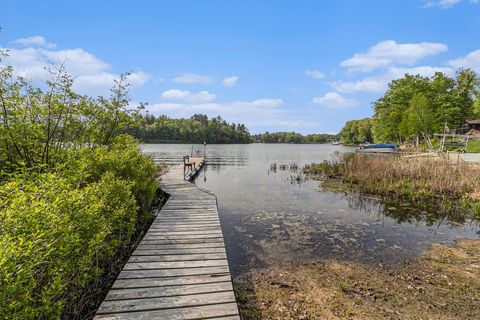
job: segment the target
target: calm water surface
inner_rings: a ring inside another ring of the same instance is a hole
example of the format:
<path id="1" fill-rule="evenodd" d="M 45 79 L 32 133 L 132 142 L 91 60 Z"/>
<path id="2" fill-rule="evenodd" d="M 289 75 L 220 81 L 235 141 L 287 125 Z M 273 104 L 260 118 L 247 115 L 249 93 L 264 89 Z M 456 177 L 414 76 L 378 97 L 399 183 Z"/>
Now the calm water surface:
<path id="1" fill-rule="evenodd" d="M 335 259 L 368 263 L 391 263 L 417 256 L 433 243 L 450 243 L 457 238 L 480 238 L 479 222 L 456 220 L 437 213 L 434 209 L 413 208 L 407 203 L 386 202 L 372 197 L 364 197 L 322 190 L 320 182 L 306 179 L 290 168 L 294 162 L 300 169 L 305 164 L 331 159 L 333 152 L 353 152 L 352 148 L 329 145 L 250 144 L 246 145 L 207 145 L 207 165 L 195 180 L 196 184 L 215 193 L 218 199 L 219 212 L 231 269 L 234 276 L 255 268 L 276 265 L 286 262 L 306 262 L 321 259 Z M 192 153 L 192 145 L 170 144 L 146 144 L 143 151 L 152 154 L 155 160 L 170 163 L 180 163 L 183 155 Z M 203 146 L 193 146 L 193 152 L 203 153 Z"/>

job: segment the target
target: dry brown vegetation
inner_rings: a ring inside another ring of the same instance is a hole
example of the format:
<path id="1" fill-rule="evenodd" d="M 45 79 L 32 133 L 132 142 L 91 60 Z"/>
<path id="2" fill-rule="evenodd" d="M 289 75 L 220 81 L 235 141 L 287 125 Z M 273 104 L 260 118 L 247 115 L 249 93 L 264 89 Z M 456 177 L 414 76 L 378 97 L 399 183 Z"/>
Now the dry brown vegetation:
<path id="1" fill-rule="evenodd" d="M 458 319 L 480 319 L 480 242 L 472 240 L 460 240 L 453 246 L 434 245 L 420 258 L 397 267 L 373 266 L 335 262 L 310 264 L 256 272 L 236 280 L 237 296 L 244 319 L 433 319 L 437 320 Z"/>
<path id="2" fill-rule="evenodd" d="M 413 201 L 421 201 L 434 199 L 452 201 L 462 200 L 466 205 L 475 208 L 478 214 L 480 210 L 480 197 L 479 193 L 480 179 L 480 164 L 457 163 L 453 164 L 438 157 L 432 158 L 416 158 L 386 157 L 359 155 L 347 155 L 345 156 L 338 156 L 331 162 L 325 162 L 318 164 L 307 165 L 304 169 L 305 174 L 319 176 L 328 180 L 333 178 L 343 182 L 354 189 L 362 192 L 379 195 L 393 195 L 406 198 Z"/>

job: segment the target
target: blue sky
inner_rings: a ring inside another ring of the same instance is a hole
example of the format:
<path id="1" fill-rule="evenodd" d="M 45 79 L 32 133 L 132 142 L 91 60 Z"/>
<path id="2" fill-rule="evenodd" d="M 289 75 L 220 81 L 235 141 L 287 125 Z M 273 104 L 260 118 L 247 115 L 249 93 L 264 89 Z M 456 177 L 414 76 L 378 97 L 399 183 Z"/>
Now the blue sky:
<path id="1" fill-rule="evenodd" d="M 210 116 L 220 115 L 229 122 L 244 122 L 252 133 L 282 130 L 309 133 L 322 132 L 337 133 L 346 121 L 371 116 L 371 103 L 382 95 L 388 82 L 408 72 L 430 75 L 437 70 L 452 74 L 460 67 L 469 67 L 480 73 L 480 0 L 316 1 L 247 0 L 135 1 L 16 1 L 0 0 L 0 47 L 10 49 L 10 56 L 1 63 L 13 65 L 17 73 L 35 81 L 45 78 L 44 66 L 64 61 L 69 71 L 75 78 L 75 88 L 81 93 L 106 96 L 113 81 L 120 73 L 130 71 L 132 104 L 148 101 L 151 114 L 166 114 L 173 117 L 188 117 L 195 113 L 204 113 Z"/>

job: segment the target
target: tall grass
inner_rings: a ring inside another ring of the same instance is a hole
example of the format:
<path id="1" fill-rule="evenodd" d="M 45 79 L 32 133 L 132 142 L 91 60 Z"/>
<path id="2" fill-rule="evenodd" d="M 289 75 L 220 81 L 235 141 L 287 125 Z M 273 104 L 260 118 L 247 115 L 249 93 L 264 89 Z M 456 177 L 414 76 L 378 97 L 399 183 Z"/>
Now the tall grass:
<path id="1" fill-rule="evenodd" d="M 439 158 L 408 158 L 359 155 L 336 155 L 332 161 L 308 165 L 303 168 L 304 173 L 328 179 L 336 178 L 359 191 L 372 194 L 401 197 L 416 201 L 436 199 L 447 200 L 461 200 L 476 208 L 480 202 L 480 165 L 463 163 L 453 164 Z"/>

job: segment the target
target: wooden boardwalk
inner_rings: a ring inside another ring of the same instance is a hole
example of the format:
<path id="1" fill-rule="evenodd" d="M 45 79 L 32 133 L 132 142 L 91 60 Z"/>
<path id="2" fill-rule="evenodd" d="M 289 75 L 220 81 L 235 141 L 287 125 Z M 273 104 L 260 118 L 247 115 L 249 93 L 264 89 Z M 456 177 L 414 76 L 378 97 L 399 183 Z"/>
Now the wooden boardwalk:
<path id="1" fill-rule="evenodd" d="M 240 318 L 232 284 L 218 213 L 216 197 L 207 191 L 201 189 L 183 179 L 183 166 L 171 167 L 162 180 L 162 189 L 169 193 L 170 197 L 121 272 L 97 312 L 95 319 L 121 320 L 126 319 L 163 319 L 167 320 L 188 319 L 210 319 L 239 320 Z"/>

